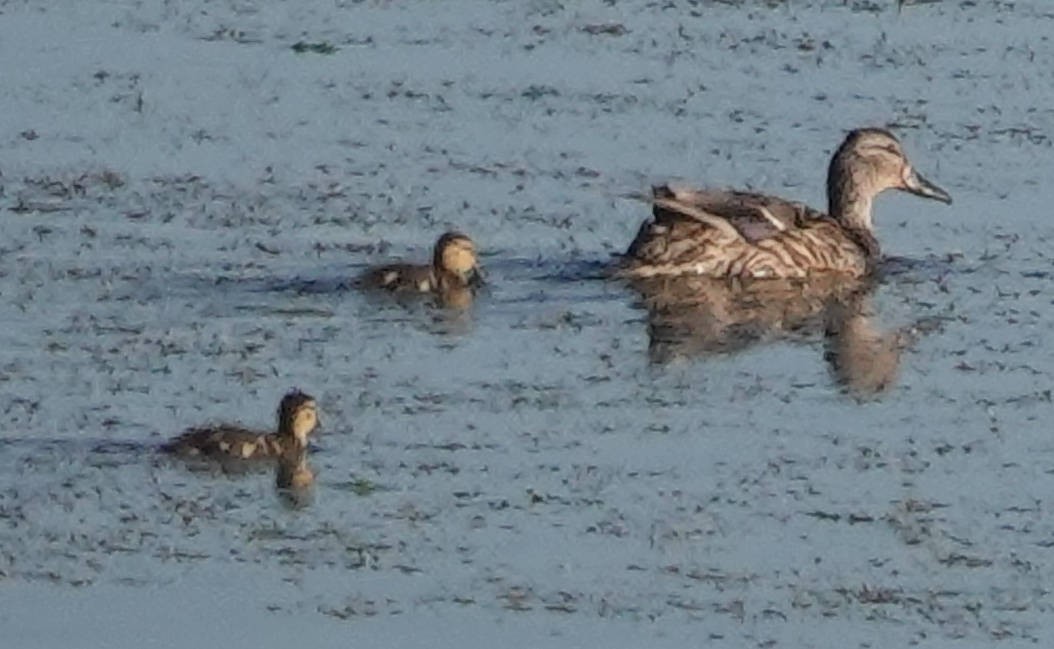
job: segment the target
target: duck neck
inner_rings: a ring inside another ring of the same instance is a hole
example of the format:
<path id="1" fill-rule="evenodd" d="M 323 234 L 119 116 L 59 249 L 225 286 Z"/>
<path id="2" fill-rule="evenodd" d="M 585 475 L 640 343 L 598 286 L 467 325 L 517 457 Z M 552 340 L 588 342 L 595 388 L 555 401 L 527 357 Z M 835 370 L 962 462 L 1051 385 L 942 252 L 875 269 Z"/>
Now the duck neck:
<path id="1" fill-rule="evenodd" d="M 872 197 L 870 192 L 864 192 L 850 180 L 844 180 L 831 183 L 828 194 L 828 214 L 843 225 L 857 229 L 872 231 Z"/>
<path id="2" fill-rule="evenodd" d="M 463 277 L 457 273 L 453 272 L 441 267 L 437 266 L 433 269 L 433 285 L 440 291 L 446 291 L 464 287 L 468 284 Z"/>
<path id="3" fill-rule="evenodd" d="M 840 224 L 849 235 L 863 250 L 869 261 L 877 258 L 881 252 L 873 232 L 872 217 L 872 207 L 873 197 L 871 193 L 863 190 L 849 179 L 829 183 L 829 198 L 828 215 Z"/>
<path id="4" fill-rule="evenodd" d="M 297 436 L 292 423 L 289 423 L 280 427 L 273 437 L 279 444 L 284 452 L 302 449 L 306 447 L 306 436 L 303 438 Z"/>

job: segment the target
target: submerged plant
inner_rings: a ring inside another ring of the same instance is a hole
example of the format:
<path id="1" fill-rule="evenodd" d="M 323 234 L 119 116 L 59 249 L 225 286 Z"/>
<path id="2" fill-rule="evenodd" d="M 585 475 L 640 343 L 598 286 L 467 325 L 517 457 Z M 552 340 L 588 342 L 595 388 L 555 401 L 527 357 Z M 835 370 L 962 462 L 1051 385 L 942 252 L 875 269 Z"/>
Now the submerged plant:
<path id="1" fill-rule="evenodd" d="M 292 50 L 298 54 L 307 53 L 323 54 L 326 55 L 335 53 L 340 49 L 327 41 L 312 42 L 299 41 L 292 46 Z"/>

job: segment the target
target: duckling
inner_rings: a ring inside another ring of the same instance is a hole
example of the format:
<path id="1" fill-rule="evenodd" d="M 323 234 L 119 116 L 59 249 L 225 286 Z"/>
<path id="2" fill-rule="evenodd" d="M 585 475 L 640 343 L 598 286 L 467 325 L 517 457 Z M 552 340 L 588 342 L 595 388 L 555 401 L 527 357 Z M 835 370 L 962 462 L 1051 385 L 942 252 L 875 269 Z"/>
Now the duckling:
<path id="1" fill-rule="evenodd" d="M 831 158 L 827 179 L 828 215 L 801 204 L 771 196 L 735 191 L 693 190 L 666 185 L 653 188 L 653 219 L 644 223 L 624 256 L 621 275 L 631 277 L 689 274 L 717 277 L 772 278 L 799 278 L 824 273 L 841 273 L 857 279 L 872 272 L 881 254 L 872 226 L 872 202 L 877 195 L 890 188 L 951 204 L 951 195 L 919 174 L 907 159 L 897 138 L 886 129 L 866 128 L 851 131 Z"/>
<path id="2" fill-rule="evenodd" d="M 298 390 L 292 390 L 283 397 L 277 410 L 277 431 L 272 433 L 259 432 L 228 424 L 194 428 L 188 430 L 161 447 L 163 452 L 185 457 L 208 457 L 220 459 L 245 459 L 272 458 L 306 449 L 308 436 L 315 430 L 318 424 L 317 406 L 314 398 Z"/>
<path id="3" fill-rule="evenodd" d="M 435 243 L 432 265 L 397 264 L 378 267 L 367 271 L 360 279 L 360 284 L 367 288 L 382 289 L 394 292 L 430 293 L 439 295 L 456 294 L 475 289 L 482 281 L 475 245 L 469 237 L 457 232 L 447 232 Z"/>

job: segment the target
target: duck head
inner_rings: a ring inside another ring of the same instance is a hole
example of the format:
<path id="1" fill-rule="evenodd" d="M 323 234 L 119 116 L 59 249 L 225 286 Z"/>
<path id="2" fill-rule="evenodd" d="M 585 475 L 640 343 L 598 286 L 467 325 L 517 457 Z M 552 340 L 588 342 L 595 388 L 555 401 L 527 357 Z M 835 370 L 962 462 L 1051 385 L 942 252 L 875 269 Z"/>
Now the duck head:
<path id="1" fill-rule="evenodd" d="M 457 232 L 447 232 L 441 236 L 435 246 L 433 263 L 436 274 L 440 276 L 455 276 L 463 286 L 475 287 L 483 282 L 475 246 L 471 239 L 465 235 Z"/>
<path id="2" fill-rule="evenodd" d="M 896 189 L 950 204 L 952 200 L 948 193 L 918 173 L 907 158 L 898 139 L 885 129 L 866 128 L 851 131 L 833 156 L 828 171 L 828 187 L 829 215 L 848 225 L 871 230 L 871 204 L 875 196 L 888 189 Z"/>
<path id="3" fill-rule="evenodd" d="M 285 395 L 280 403 L 278 411 L 278 430 L 279 434 L 293 438 L 299 448 L 305 448 L 307 444 L 307 437 L 318 427 L 318 418 L 316 401 L 312 396 L 295 389 Z"/>

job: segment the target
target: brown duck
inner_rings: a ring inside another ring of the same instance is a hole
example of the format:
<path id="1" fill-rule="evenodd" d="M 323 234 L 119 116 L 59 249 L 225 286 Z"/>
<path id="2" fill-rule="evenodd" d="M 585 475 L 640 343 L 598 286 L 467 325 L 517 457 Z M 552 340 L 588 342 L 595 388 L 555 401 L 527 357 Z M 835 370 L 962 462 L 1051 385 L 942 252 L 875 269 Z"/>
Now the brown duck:
<path id="1" fill-rule="evenodd" d="M 897 189 L 951 204 L 951 198 L 945 191 L 918 174 L 907 159 L 896 136 L 883 129 L 867 128 L 851 131 L 831 159 L 827 179 L 828 215 L 801 204 L 775 197 L 739 191 L 694 190 L 662 185 L 653 189 L 653 219 L 643 224 L 623 259 L 620 275 L 632 277 L 691 274 L 713 277 L 800 278 L 825 273 L 839 273 L 858 278 L 871 273 L 881 253 L 872 227 L 872 202 L 877 195 L 888 189 Z"/>
<path id="2" fill-rule="evenodd" d="M 246 429 L 236 425 L 224 424 L 190 429 L 161 447 L 164 452 L 185 457 L 208 457 L 220 459 L 241 459 L 276 458 L 306 449 L 308 436 L 315 430 L 318 424 L 317 406 L 314 398 L 298 390 L 292 390 L 281 399 L 277 415 L 277 431 L 268 433 Z"/>
<path id="3" fill-rule="evenodd" d="M 438 295 L 451 294 L 474 289 L 482 282 L 475 245 L 469 237 L 457 232 L 447 232 L 441 236 L 435 245 L 432 263 L 428 265 L 396 264 L 377 267 L 369 270 L 359 279 L 363 287 L 399 292 L 429 293 Z"/>

